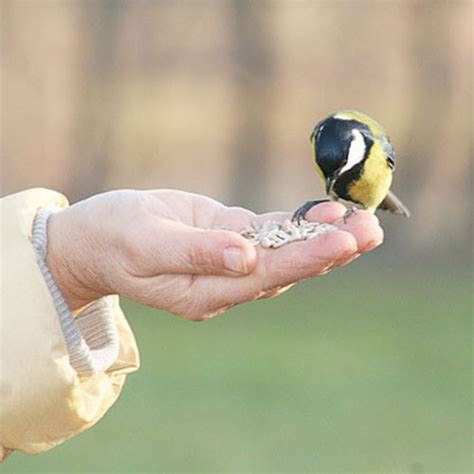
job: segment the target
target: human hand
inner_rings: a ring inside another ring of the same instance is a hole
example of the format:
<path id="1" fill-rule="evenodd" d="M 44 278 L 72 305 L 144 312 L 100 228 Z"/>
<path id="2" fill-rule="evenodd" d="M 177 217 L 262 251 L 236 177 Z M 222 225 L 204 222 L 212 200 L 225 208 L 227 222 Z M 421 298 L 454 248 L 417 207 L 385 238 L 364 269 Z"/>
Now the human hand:
<path id="1" fill-rule="evenodd" d="M 49 238 L 47 264 L 71 309 L 75 310 L 100 297 L 109 294 L 119 294 L 135 301 L 197 321 L 207 319 L 239 303 L 279 294 L 300 280 L 324 274 L 335 268 L 346 264 L 358 256 L 378 246 L 383 241 L 383 232 L 375 215 L 360 210 L 344 224 L 343 219 L 345 207 L 337 203 L 324 203 L 313 208 L 307 215 L 308 220 L 335 224 L 340 230 L 320 235 L 311 240 L 292 243 L 277 249 L 255 247 L 238 234 L 245 226 L 270 220 L 282 221 L 291 217 L 291 213 L 272 213 L 257 215 L 246 209 L 226 206 L 210 198 L 195 194 L 175 190 L 135 191 L 126 190 L 100 194 L 78 203 L 51 216 L 48 223 Z"/>

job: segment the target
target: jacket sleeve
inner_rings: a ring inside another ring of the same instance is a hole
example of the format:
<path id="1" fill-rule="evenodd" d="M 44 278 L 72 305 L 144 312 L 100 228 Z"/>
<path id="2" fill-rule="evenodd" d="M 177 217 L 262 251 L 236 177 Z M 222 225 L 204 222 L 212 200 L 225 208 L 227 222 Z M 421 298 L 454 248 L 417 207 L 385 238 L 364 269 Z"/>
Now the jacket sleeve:
<path id="1" fill-rule="evenodd" d="M 68 334 L 57 310 L 56 298 L 42 272 L 31 241 L 33 224 L 39 209 L 54 206 L 67 207 L 67 201 L 62 195 L 45 189 L 32 189 L 0 199 L 1 237 L 0 323 L 0 461 L 14 450 L 35 454 L 48 450 L 96 423 L 116 400 L 125 381 L 126 374 L 139 368 L 138 352 L 133 334 L 120 308 L 117 296 L 103 298 L 77 315 L 73 324 L 75 331 L 73 338 Z M 101 353 L 101 347 L 97 347 L 101 321 L 108 314 L 108 333 L 115 335 L 117 346 L 108 368 L 91 371 L 76 369 L 84 363 L 76 360 L 80 353 L 77 344 L 72 354 L 71 341 L 79 340 L 87 353 Z"/>

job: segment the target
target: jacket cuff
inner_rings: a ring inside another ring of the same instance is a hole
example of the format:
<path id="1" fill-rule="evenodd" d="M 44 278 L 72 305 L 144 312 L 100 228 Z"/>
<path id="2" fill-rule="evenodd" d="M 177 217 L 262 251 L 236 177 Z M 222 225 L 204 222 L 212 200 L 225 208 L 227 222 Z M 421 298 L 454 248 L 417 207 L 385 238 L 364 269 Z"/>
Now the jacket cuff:
<path id="1" fill-rule="evenodd" d="M 119 351 L 119 339 L 115 319 L 115 313 L 111 297 L 104 297 L 87 306 L 74 317 L 66 301 L 55 282 L 53 277 L 46 264 L 48 242 L 47 223 L 50 215 L 62 209 L 53 206 L 40 209 L 35 218 L 32 230 L 32 243 L 36 253 L 40 269 L 52 298 L 57 313 L 67 349 L 71 365 L 79 375 L 87 375 L 104 372 L 113 365 L 117 358 Z"/>

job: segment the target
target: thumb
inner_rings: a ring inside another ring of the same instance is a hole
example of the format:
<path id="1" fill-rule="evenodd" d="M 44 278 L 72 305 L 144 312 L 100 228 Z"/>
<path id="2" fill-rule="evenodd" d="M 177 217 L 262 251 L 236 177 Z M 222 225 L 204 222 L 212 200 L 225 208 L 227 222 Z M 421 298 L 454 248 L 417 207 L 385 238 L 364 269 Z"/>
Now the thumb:
<path id="1" fill-rule="evenodd" d="M 224 230 L 206 230 L 171 221 L 161 220 L 158 237 L 152 253 L 155 267 L 160 273 L 174 274 L 179 273 L 236 276 L 250 274 L 256 266 L 256 251 L 253 245 L 237 233 Z"/>

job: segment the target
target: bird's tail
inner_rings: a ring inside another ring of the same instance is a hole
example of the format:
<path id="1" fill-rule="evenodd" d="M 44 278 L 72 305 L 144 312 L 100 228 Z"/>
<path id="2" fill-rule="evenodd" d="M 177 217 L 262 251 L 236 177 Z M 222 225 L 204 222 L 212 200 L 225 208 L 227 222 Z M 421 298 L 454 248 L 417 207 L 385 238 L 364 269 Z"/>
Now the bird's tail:
<path id="1" fill-rule="evenodd" d="M 403 203 L 393 192 L 389 191 L 387 195 L 380 205 L 378 209 L 388 210 L 392 213 L 401 216 L 406 217 L 410 217 L 410 212 L 408 209 Z"/>

